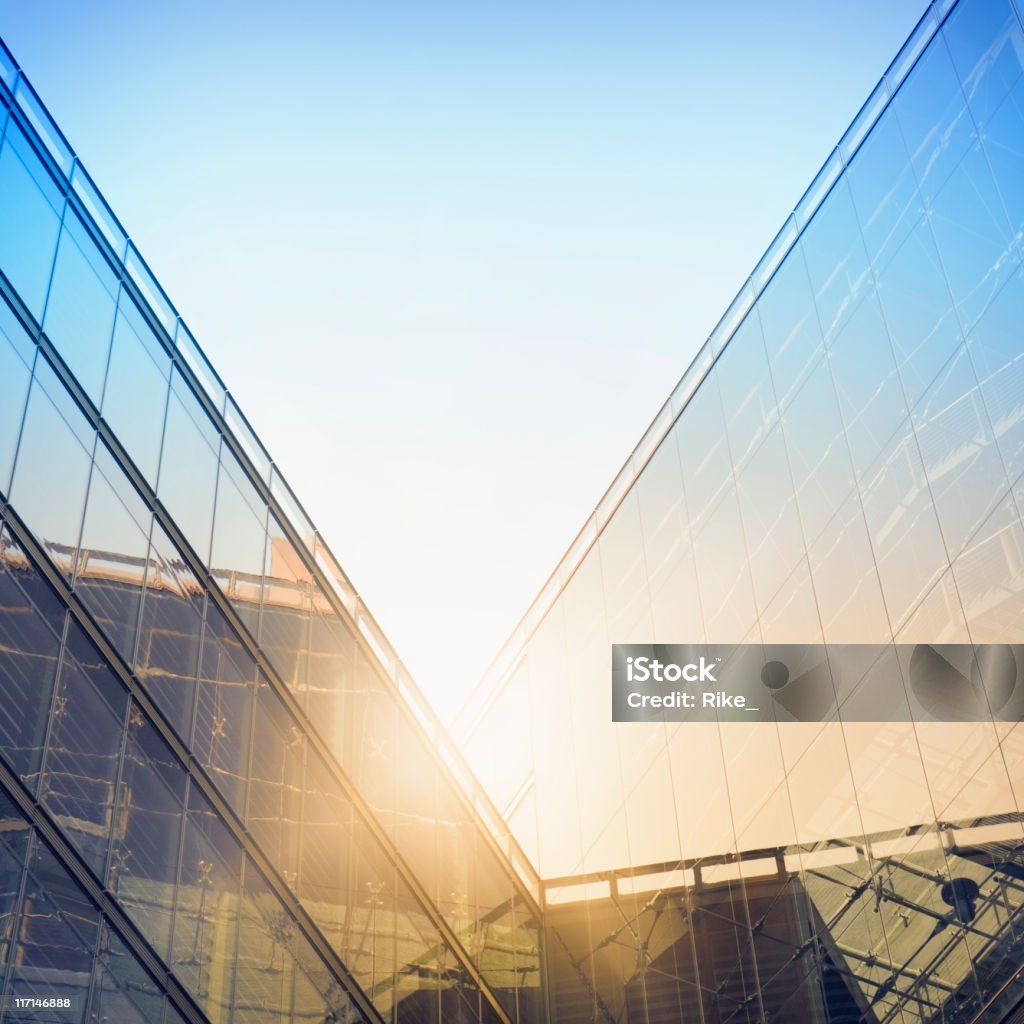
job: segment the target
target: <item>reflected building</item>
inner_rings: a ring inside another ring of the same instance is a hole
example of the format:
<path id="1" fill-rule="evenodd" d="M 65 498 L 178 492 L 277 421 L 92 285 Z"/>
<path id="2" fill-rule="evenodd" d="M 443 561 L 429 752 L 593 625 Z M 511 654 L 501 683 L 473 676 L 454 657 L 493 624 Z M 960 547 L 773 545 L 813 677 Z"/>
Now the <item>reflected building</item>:
<path id="1" fill-rule="evenodd" d="M 962 0 L 933 3 L 610 488 L 460 717 L 456 731 L 467 757 L 543 879 L 547 988 L 553 1021 L 750 1023 L 857 1022 L 970 1023 L 1024 1020 L 1024 726 L 1008 721 L 940 722 L 911 712 L 904 678 L 887 687 L 893 714 L 884 722 L 858 722 L 843 705 L 824 723 L 611 723 L 612 644 L 1020 644 L 1024 622 L 1024 38 L 1019 1 Z"/>
<path id="2" fill-rule="evenodd" d="M 8 51 L 0 52 L 0 729 L 0 1021 L 153 1022 L 521 1022 L 543 1020 L 538 877 L 428 708 L 381 632 Z M 18 998 L 63 1001 L 49 1007 L 18 1008 Z"/>

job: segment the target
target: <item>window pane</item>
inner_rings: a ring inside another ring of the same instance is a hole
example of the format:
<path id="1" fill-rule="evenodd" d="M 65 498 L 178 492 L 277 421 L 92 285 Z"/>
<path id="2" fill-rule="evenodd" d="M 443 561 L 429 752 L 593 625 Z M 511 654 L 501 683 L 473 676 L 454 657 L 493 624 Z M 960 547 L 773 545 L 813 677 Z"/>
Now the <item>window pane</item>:
<path id="1" fill-rule="evenodd" d="M 839 180 L 812 219 L 801 240 L 821 327 L 827 343 L 831 344 L 863 298 L 869 279 L 867 258 L 845 176 Z"/>
<path id="2" fill-rule="evenodd" d="M 712 643 L 737 643 L 743 641 L 755 618 L 753 595 L 747 558 L 735 489 L 731 487 L 704 527 L 695 535 L 694 548 L 700 593 L 708 639 Z"/>
<path id="3" fill-rule="evenodd" d="M 0 300 L 0 493 L 7 494 L 9 490 L 16 448 L 23 418 L 30 377 L 30 370 L 35 354 L 35 346 L 30 341 L 6 304 Z"/>
<path id="4" fill-rule="evenodd" d="M 891 106 L 881 117 L 855 156 L 847 172 L 847 176 L 869 257 L 876 268 L 884 268 L 922 213 L 923 205 L 895 112 Z"/>
<path id="5" fill-rule="evenodd" d="M 219 445 L 219 438 L 207 416 L 176 370 L 173 376 L 159 476 L 158 495 L 201 560 L 206 563 L 209 557 Z"/>
<path id="6" fill-rule="evenodd" d="M 798 242 L 777 271 L 759 300 L 757 309 L 761 322 L 774 387 L 780 406 L 785 406 L 811 370 L 823 347 L 821 332 L 801 247 Z"/>
<path id="7" fill-rule="evenodd" d="M 847 501 L 809 549 L 809 562 L 826 643 L 871 643 L 888 642 L 891 634 L 868 536 L 858 497 L 854 495 Z"/>
<path id="8" fill-rule="evenodd" d="M 253 745 L 258 754 L 253 760 L 249 784 L 248 807 L 245 819 L 248 827 L 277 868 L 288 878 L 298 877 L 298 833 L 302 815 L 301 801 L 303 764 L 307 752 L 304 735 L 261 674 L 255 707 Z M 342 829 L 344 823 L 339 819 L 337 826 Z"/>
<path id="9" fill-rule="evenodd" d="M 750 555 L 750 567 L 759 608 L 764 609 L 805 553 L 784 442 L 780 429 L 774 429 L 738 476 L 737 489 L 747 545 Z"/>
<path id="10" fill-rule="evenodd" d="M 636 491 L 632 490 L 627 494 L 598 539 L 598 546 L 609 635 L 614 643 L 642 643 L 651 642 L 652 623 L 640 517 Z"/>
<path id="11" fill-rule="evenodd" d="M 0 153 L 0 221 L 5 229 L 0 234 L 0 266 L 36 320 L 41 321 L 59 228 L 59 212 L 63 207 L 63 198 L 18 127 L 9 119 Z"/>
<path id="12" fill-rule="evenodd" d="M 713 370 L 681 414 L 677 425 L 680 454 L 687 505 L 692 526 L 695 531 L 702 526 L 725 491 L 732 484 L 732 472 L 720 397 Z"/>
<path id="13" fill-rule="evenodd" d="M 93 990 L 92 1009 L 97 1020 L 133 1024 L 151 1024 L 161 1019 L 163 997 L 153 980 L 145 971 L 126 946 L 108 926 L 104 926 L 97 961 L 101 972 Z"/>
<path id="14" fill-rule="evenodd" d="M 876 298 L 873 293 L 862 302 L 834 343 L 831 355 L 831 363 L 854 471 L 859 475 L 863 473 L 904 418 L 907 412 L 887 330 Z"/>
<path id="15" fill-rule="evenodd" d="M 1015 235 L 1019 237 L 1024 228 L 1024 79 L 1017 84 L 986 127 L 983 145 Z"/>
<path id="16" fill-rule="evenodd" d="M 259 604 L 263 580 L 264 549 L 266 545 L 267 509 L 235 458 L 225 446 L 222 451 L 218 482 L 210 568 L 219 584 L 253 634 L 258 632 Z"/>
<path id="17" fill-rule="evenodd" d="M 180 554 L 160 527 L 155 524 L 146 567 L 146 578 L 135 670 L 168 719 L 183 737 L 187 737 L 191 726 L 196 672 L 205 598 L 201 585 L 184 563 Z"/>
<path id="18" fill-rule="evenodd" d="M 235 949 L 243 854 L 240 847 L 205 798 L 192 785 L 189 795 L 180 873 L 177 885 L 172 961 L 176 973 L 212 1019 L 230 1013 L 234 993 Z"/>
<path id="19" fill-rule="evenodd" d="M 256 665 L 236 634 L 212 602 L 208 607 L 200 667 L 195 720 L 193 730 L 192 749 L 232 807 L 243 813 L 249 762 L 249 749 L 256 680 Z"/>
<path id="20" fill-rule="evenodd" d="M 34 843 L 26 881 L 25 900 L 21 913 L 22 927 L 18 931 L 16 951 L 12 957 L 12 975 L 5 994 L 13 997 L 71 998 L 78 1011 L 59 1019 L 70 1021 L 83 1020 L 99 926 L 99 914 L 45 845 L 37 839 Z"/>
<path id="21" fill-rule="evenodd" d="M 975 129 L 973 120 L 966 107 L 963 92 L 946 47 L 940 37 L 929 46 L 898 91 L 893 101 L 922 196 L 928 201 L 935 196 L 969 146 Z"/>
<path id="22" fill-rule="evenodd" d="M 777 418 L 778 413 L 758 316 L 754 314 L 747 317 L 719 359 L 715 371 L 718 381 L 734 470 L 738 472 L 753 453 Z"/>
<path id="23" fill-rule="evenodd" d="M 885 268 L 878 273 L 878 293 L 908 404 L 913 406 L 933 380 L 960 341 L 960 323 L 953 309 L 952 299 L 927 218 L 922 218 L 914 227 L 904 243 Z"/>
<path id="24" fill-rule="evenodd" d="M 808 381 L 785 412 L 783 426 L 804 534 L 809 542 L 816 538 L 853 489 L 854 479 L 833 382 L 828 363 L 823 361 L 811 374 Z"/>
<path id="25" fill-rule="evenodd" d="M 67 645 L 56 690 L 49 741 L 40 790 L 43 802 L 91 868 L 102 878 L 108 846 L 118 767 L 128 704 L 127 691 L 114 676 L 100 654 L 76 625 L 69 626 Z"/>
<path id="26" fill-rule="evenodd" d="M 1024 346 L 1021 341 L 1024 318 L 1024 273 L 1018 272 L 997 297 L 971 333 L 968 346 L 995 435 L 1010 480 L 1016 480 L 1024 471 Z"/>
<path id="27" fill-rule="evenodd" d="M 261 646 L 277 672 L 289 686 L 302 687 L 303 653 L 307 648 L 310 614 L 314 607 L 325 613 L 330 606 L 277 520 L 271 514 L 265 554 L 261 617 L 258 634 Z"/>
<path id="28" fill-rule="evenodd" d="M 99 406 L 111 335 L 118 284 L 118 280 L 95 246 L 78 217 L 71 210 L 66 214 L 59 242 L 53 276 L 43 324 L 44 330 L 89 397 Z"/>
<path id="29" fill-rule="evenodd" d="M 52 691 L 65 615 L 64 607 L 5 529 L 0 534 L 0 626 L 0 677 L 3 681 L 4 698 L 0 703 L 0 748 L 11 767 L 31 789 L 35 789 L 47 724 L 50 715 Z"/>
<path id="30" fill-rule="evenodd" d="M 130 456 L 149 483 L 155 486 L 162 438 L 170 372 L 170 360 L 131 300 L 122 292 L 115 325 L 109 366 L 103 400 L 102 414 Z"/>
<path id="31" fill-rule="evenodd" d="M 862 503 L 890 620 L 896 628 L 948 566 L 916 442 L 909 421 L 905 421 L 886 444 L 876 462 L 865 474 L 861 482 Z"/>
<path id="32" fill-rule="evenodd" d="M 1003 101 L 1007 93 L 1021 77 L 1024 66 L 1024 38 L 1015 14 L 1007 0 L 961 0 L 945 24 L 942 30 L 973 115 L 979 125 L 984 125 Z"/>
<path id="33" fill-rule="evenodd" d="M 129 728 L 123 768 L 122 785 L 117 794 L 118 804 L 114 819 L 115 838 L 108 861 L 107 882 L 129 915 L 162 957 L 168 955 L 174 886 L 176 881 L 185 789 L 185 775 L 180 764 L 138 706 L 133 703 L 129 710 Z"/>
<path id="34" fill-rule="evenodd" d="M 1015 242 L 985 155 L 979 146 L 970 149 L 932 203 L 930 221 L 960 318 L 965 330 L 970 330 L 1019 263 Z"/>
<path id="35" fill-rule="evenodd" d="M 94 433 L 48 366 L 40 361 L 30 393 L 26 418 L 11 488 L 11 500 L 19 514 L 61 568 L 70 576 L 80 532 Z"/>
<path id="36" fill-rule="evenodd" d="M 319 956 L 291 921 L 290 917 L 251 860 L 246 859 L 244 870 L 244 885 L 240 917 L 235 1001 L 237 1005 L 265 1007 L 273 1019 L 342 1020 L 349 1001 Z M 365 915 L 359 925 L 366 925 Z M 369 938 L 364 927 L 361 933 Z"/>
<path id="37" fill-rule="evenodd" d="M 914 413 L 913 418 L 931 493 L 950 557 L 958 554 L 1007 492 L 1009 485 L 967 351 L 962 346 L 943 370 Z"/>
<path id="38" fill-rule="evenodd" d="M 89 489 L 74 589 L 99 622 L 123 658 L 130 664 L 134 658 L 134 648 L 149 540 L 151 513 L 127 479 L 104 444 L 99 443 Z"/>

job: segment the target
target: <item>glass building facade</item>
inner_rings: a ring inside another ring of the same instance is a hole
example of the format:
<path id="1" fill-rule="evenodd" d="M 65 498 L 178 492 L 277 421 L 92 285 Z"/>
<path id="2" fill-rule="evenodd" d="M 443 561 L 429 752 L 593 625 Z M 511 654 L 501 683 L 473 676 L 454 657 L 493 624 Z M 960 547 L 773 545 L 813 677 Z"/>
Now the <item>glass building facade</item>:
<path id="1" fill-rule="evenodd" d="M 552 1018 L 559 1022 L 952 1022 L 1017 1021 L 1024 989 L 1024 726 L 1000 719 L 958 724 L 913 718 L 908 707 L 885 722 L 848 721 L 843 709 L 823 723 L 611 723 L 612 644 L 1021 644 L 1024 621 L 1024 41 L 1019 0 L 962 0 L 932 5 L 670 398 L 465 709 L 456 728 L 468 757 L 544 881 L 546 968 Z M 885 696 L 895 706 L 907 702 L 899 681 Z"/>
<path id="2" fill-rule="evenodd" d="M 11 56 L 0 50 L 0 717 L 0 1020 L 102 1022 L 524 1022 L 542 1019 L 539 880 L 428 709 L 395 654 Z M 19 1009 L 14 999 L 61 999 L 65 1006 Z"/>

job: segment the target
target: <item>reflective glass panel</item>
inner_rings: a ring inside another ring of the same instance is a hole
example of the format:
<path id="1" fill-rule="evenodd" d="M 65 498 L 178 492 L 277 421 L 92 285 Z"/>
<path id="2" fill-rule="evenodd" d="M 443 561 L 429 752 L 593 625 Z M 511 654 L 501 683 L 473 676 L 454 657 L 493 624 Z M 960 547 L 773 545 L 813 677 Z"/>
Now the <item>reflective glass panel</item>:
<path id="1" fill-rule="evenodd" d="M 30 341 L 6 304 L 0 301 L 0 493 L 8 494 L 15 453 L 23 418 L 30 377 L 30 368 L 35 355 L 35 347 Z"/>
<path id="2" fill-rule="evenodd" d="M 12 769 L 31 789 L 35 788 L 50 711 L 53 686 L 65 617 L 63 605 L 5 528 L 0 534 L 0 635 L 0 673 L 6 698 L 0 702 L 0 749 Z"/>
<path id="3" fill-rule="evenodd" d="M 33 316 L 41 321 L 58 236 L 63 199 L 55 184 L 18 127 L 9 118 L 4 139 L 0 149 L 0 222 L 5 226 L 0 235 L 0 266 Z"/>
<path id="4" fill-rule="evenodd" d="M 94 432 L 47 365 L 39 361 L 31 391 L 10 494 L 12 503 L 57 564 L 69 577 L 72 573 L 74 556 L 77 551 L 94 437 Z"/>
<path id="5" fill-rule="evenodd" d="M 100 403 L 111 337 L 119 281 L 102 256 L 77 215 L 68 210 L 63 223 L 43 325 L 44 330 L 86 393 L 96 405 Z"/>
<path id="6" fill-rule="evenodd" d="M 156 483 L 170 373 L 170 359 L 135 305 L 126 293 L 121 293 L 114 329 L 110 359 L 103 399 L 102 414 L 151 487 Z"/>
<path id="7" fill-rule="evenodd" d="M 50 731 L 40 790 L 42 801 L 94 872 L 102 877 L 109 842 L 121 749 L 129 696 L 99 653 L 76 624 L 69 627 L 66 649 L 55 693 Z"/>
<path id="8" fill-rule="evenodd" d="M 203 563 L 208 561 L 212 528 L 219 445 L 219 438 L 211 422 L 176 370 L 173 376 L 168 407 L 157 494 Z"/>

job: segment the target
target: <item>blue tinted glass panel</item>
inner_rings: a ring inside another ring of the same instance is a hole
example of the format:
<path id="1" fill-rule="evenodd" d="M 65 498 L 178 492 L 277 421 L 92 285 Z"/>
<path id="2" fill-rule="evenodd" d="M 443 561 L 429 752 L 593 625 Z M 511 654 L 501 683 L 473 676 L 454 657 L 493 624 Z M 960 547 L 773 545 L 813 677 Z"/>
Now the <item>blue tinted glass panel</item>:
<path id="1" fill-rule="evenodd" d="M 1018 82 L 988 124 L 982 143 L 1015 235 L 1019 236 L 1024 229 L 1024 80 Z"/>
<path id="2" fill-rule="evenodd" d="M 839 509 L 854 487 L 854 478 L 833 381 L 827 362 L 822 361 L 815 369 L 783 415 L 783 427 L 804 535 L 809 542 L 814 540 Z"/>
<path id="3" fill-rule="evenodd" d="M 928 220 L 921 218 L 890 261 L 877 275 L 879 297 L 908 403 L 913 406 L 961 341 L 961 330 Z"/>
<path id="4" fill-rule="evenodd" d="M 127 663 L 132 663 L 149 541 L 151 512 L 131 485 L 104 444 L 99 442 L 90 482 L 74 586 L 76 591 Z"/>
<path id="5" fill-rule="evenodd" d="M 94 404 L 99 405 L 107 362 L 118 286 L 117 278 L 103 258 L 77 215 L 69 211 L 64 218 L 43 326 L 61 356 Z"/>
<path id="6" fill-rule="evenodd" d="M 847 172 L 847 176 L 869 257 L 876 267 L 884 267 L 923 213 L 923 205 L 895 113 L 891 108 L 883 114 L 855 156 Z"/>
<path id="7" fill-rule="evenodd" d="M 31 390 L 11 490 L 12 503 L 57 564 L 70 576 L 78 543 L 94 436 L 86 420 L 47 366 L 39 363 Z"/>
<path id="8" fill-rule="evenodd" d="M 835 185 L 816 213 L 802 236 L 802 245 L 822 331 L 826 342 L 831 344 L 864 297 L 869 279 L 867 257 L 859 230 L 859 226 L 847 183 L 844 176 Z"/>
<path id="9" fill-rule="evenodd" d="M 24 413 L 32 362 L 35 347 L 29 340 L 7 305 L 0 300 L 0 493 L 8 494 L 16 447 Z"/>
<path id="10" fill-rule="evenodd" d="M 943 33 L 973 116 L 979 125 L 984 126 L 1012 88 L 1021 78 L 1024 67 L 1024 35 L 1008 0 L 961 0 L 944 25 Z"/>
<path id="11" fill-rule="evenodd" d="M 63 198 L 18 127 L 9 120 L 0 153 L 0 223 L 4 228 L 0 235 L 0 266 L 33 316 L 39 321 L 42 317 L 59 228 L 59 212 L 63 207 Z"/>
<path id="12" fill-rule="evenodd" d="M 1001 286 L 1019 265 L 1018 253 L 1006 214 L 997 192 L 985 154 L 977 146 L 971 148 L 933 201 L 930 221 L 961 322 L 967 331 L 976 322 Z"/>
<path id="13" fill-rule="evenodd" d="M 107 379 L 101 413 L 151 487 L 156 483 L 170 373 L 170 359 L 130 298 L 122 292 L 115 324 Z"/>
<path id="14" fill-rule="evenodd" d="M 760 317 L 774 389 L 780 406 L 784 407 L 807 377 L 823 349 L 822 336 L 801 247 L 798 243 L 780 266 L 758 302 L 757 313 Z"/>
<path id="15" fill-rule="evenodd" d="M 970 334 L 968 345 L 992 427 L 1010 479 L 1014 481 L 1024 472 L 1024 345 L 1022 341 L 1022 325 L 1024 321 L 1024 275 L 1019 270 L 993 302 Z"/>

